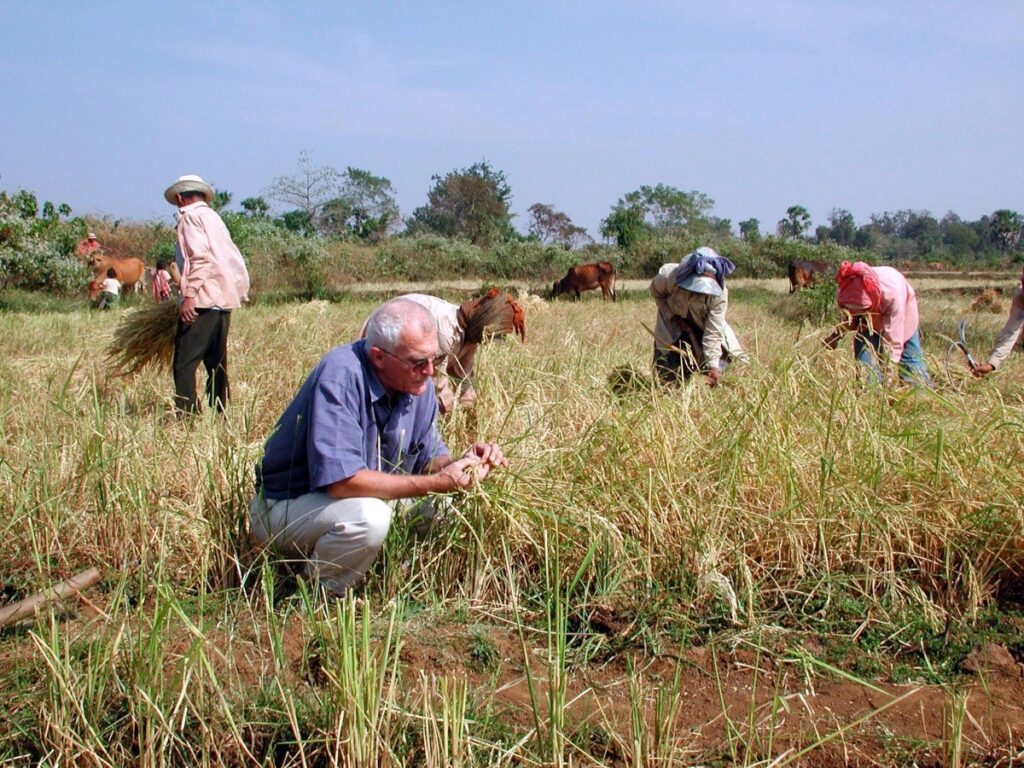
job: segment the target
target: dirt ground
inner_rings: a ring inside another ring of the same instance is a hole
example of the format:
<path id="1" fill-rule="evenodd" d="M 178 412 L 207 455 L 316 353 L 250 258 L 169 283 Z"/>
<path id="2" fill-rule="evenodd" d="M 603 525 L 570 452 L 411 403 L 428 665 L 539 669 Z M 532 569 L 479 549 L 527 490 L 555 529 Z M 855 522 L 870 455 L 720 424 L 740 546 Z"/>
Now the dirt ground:
<path id="1" fill-rule="evenodd" d="M 569 667 L 565 698 L 566 730 L 570 735 L 589 734 L 589 754 L 602 765 L 632 765 L 629 740 L 634 704 L 639 688 L 648 732 L 653 733 L 657 689 L 671 689 L 677 667 L 680 673 L 679 702 L 673 725 L 672 741 L 688 755 L 686 764 L 782 764 L 802 766 L 948 765 L 943 744 L 948 744 L 958 696 L 962 706 L 962 765 L 1010 766 L 1024 763 L 1024 667 L 1003 646 L 991 645 L 973 653 L 965 663 L 963 680 L 955 690 L 921 683 L 896 684 L 862 680 L 808 665 L 792 654 L 696 647 L 666 655 L 617 654 L 606 662 Z M 525 735 L 534 725 L 532 698 L 546 711 L 548 671 L 545 663 L 546 647 L 526 645 L 531 677 L 527 677 L 522 638 L 513 630 L 432 621 L 412 622 L 404 629 L 400 654 L 407 691 L 420 685 L 420 674 L 467 680 L 471 698 L 511 730 Z M 302 675 L 312 685 L 322 684 L 303 641 L 302 619 L 295 617 L 287 633 L 286 651 L 293 674 Z M 482 633 L 495 654 L 486 670 L 474 658 Z"/>
<path id="2" fill-rule="evenodd" d="M 674 725 L 675 735 L 700 760 L 730 757 L 731 747 L 761 758 L 789 754 L 817 741 L 822 745 L 796 761 L 800 765 L 884 765 L 912 756 L 917 765 L 943 764 L 941 748 L 951 715 L 952 696 L 940 687 L 916 684 L 865 683 L 800 667 L 795 659 L 772 658 L 747 650 L 730 652 L 703 647 L 686 650 L 677 658 L 681 668 L 680 703 Z M 989 646 L 970 657 L 968 679 L 961 691 L 966 697 L 963 739 L 964 751 L 979 760 L 996 763 L 1015 754 L 1024 755 L 1024 668 L 1001 646 Z M 493 685 L 495 699 L 507 718 L 528 728 L 532 723 L 529 689 L 519 637 L 492 631 L 488 634 L 502 656 L 498 674 L 490 677 L 467 666 L 469 640 L 459 628 L 436 627 L 407 638 L 401 655 L 408 669 L 468 678 L 474 691 Z M 623 657 L 609 663 L 572 670 L 566 698 L 569 723 L 577 730 L 589 726 L 599 732 L 629 735 L 631 718 L 630 673 Z M 652 728 L 655 689 L 670 686 L 677 667 L 676 655 L 635 658 L 633 676 L 644 680 L 646 718 Z M 543 697 L 546 693 L 546 672 L 534 653 L 532 675 Z M 603 756 L 610 764 L 625 763 L 628 756 L 612 742 Z"/>

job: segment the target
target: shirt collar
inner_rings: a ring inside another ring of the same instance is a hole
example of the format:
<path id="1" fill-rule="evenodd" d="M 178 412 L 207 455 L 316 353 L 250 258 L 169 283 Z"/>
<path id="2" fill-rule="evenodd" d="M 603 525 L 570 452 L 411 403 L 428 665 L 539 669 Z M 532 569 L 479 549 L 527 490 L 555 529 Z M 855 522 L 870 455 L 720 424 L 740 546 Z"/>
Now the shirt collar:
<path id="1" fill-rule="evenodd" d="M 365 370 L 371 397 L 371 401 L 375 403 L 384 400 L 391 406 L 402 403 L 404 399 L 412 397 L 404 393 L 389 393 L 379 379 L 376 370 L 371 362 L 365 339 L 359 339 L 353 347 Z"/>
<path id="2" fill-rule="evenodd" d="M 200 207 L 209 207 L 205 201 L 197 201 L 186 206 L 178 208 L 180 212 L 189 212 L 194 210 Z"/>

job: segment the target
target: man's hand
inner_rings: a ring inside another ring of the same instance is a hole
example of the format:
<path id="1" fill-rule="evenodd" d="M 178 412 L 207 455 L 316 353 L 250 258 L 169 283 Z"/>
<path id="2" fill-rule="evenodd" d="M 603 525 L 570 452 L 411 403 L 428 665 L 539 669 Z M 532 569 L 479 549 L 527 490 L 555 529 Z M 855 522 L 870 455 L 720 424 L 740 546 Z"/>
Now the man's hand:
<path id="1" fill-rule="evenodd" d="M 995 369 L 990 363 L 979 363 L 971 368 L 972 375 L 976 377 L 981 378 L 991 373 Z"/>
<path id="2" fill-rule="evenodd" d="M 711 367 L 707 373 L 708 383 L 711 388 L 716 387 L 721 379 L 722 373 L 718 367 Z"/>
<path id="3" fill-rule="evenodd" d="M 500 447 L 494 443 L 476 442 L 464 453 L 463 458 L 467 458 L 474 457 L 482 463 L 487 465 L 488 469 L 499 466 L 504 467 L 508 467 L 508 461 Z"/>
<path id="4" fill-rule="evenodd" d="M 182 322 L 186 324 L 191 324 L 196 320 L 197 314 L 195 308 L 195 298 L 183 298 L 180 307 L 180 313 L 179 315 Z"/>
<path id="5" fill-rule="evenodd" d="M 452 484 L 451 490 L 463 490 L 474 486 L 486 477 L 494 467 L 508 467 L 508 461 L 500 447 L 494 443 L 476 442 L 460 458 L 451 462 L 439 470 L 438 474 L 447 478 Z"/>
<path id="6" fill-rule="evenodd" d="M 484 478 L 488 474 L 489 466 L 480 462 L 477 457 L 469 456 L 465 456 L 451 462 L 437 473 L 449 481 L 451 491 L 468 489 Z"/>

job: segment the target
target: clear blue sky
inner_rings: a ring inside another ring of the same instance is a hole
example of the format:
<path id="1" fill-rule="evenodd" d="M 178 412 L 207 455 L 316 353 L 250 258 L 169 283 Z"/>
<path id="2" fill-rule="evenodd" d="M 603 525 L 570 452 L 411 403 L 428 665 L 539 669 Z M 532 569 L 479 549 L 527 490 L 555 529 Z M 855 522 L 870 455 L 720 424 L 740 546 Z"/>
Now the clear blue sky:
<path id="1" fill-rule="evenodd" d="M 0 189 L 27 189 L 82 214 L 171 222 L 173 210 L 161 199 L 164 188 L 182 173 L 197 173 L 238 200 L 262 194 L 276 176 L 293 173 L 302 150 L 318 165 L 361 168 L 391 180 L 404 215 L 424 203 L 433 176 L 485 159 L 508 176 L 518 228 L 525 230 L 530 204 L 551 203 L 596 237 L 599 223 L 620 196 L 646 183 L 704 192 L 715 200 L 714 214 L 736 223 L 753 216 L 770 232 L 790 204 L 803 204 L 819 225 L 834 207 L 850 209 L 860 225 L 874 212 L 909 208 L 975 219 L 1000 207 L 1024 212 L 1024 96 L 1024 5 L 1014 0 L 959 2 L 745 0 L 741 2 L 276 2 L 47 2 L 8 0 L 0 6 Z"/>

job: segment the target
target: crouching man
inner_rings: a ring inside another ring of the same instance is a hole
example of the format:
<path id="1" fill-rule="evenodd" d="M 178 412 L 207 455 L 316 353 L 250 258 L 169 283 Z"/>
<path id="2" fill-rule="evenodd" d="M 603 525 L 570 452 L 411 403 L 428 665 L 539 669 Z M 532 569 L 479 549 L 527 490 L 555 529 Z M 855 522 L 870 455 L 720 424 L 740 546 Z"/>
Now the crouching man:
<path id="1" fill-rule="evenodd" d="M 485 478 L 493 468 L 507 466 L 507 460 L 498 444 L 477 442 L 458 459 L 453 459 L 437 430 L 438 409 L 432 378 L 440 352 L 436 324 L 428 311 L 412 301 L 397 298 L 382 305 L 368 320 L 365 339 L 332 349 L 313 370 L 277 423 L 257 471 L 256 492 L 249 513 L 255 538 L 287 556 L 305 559 L 307 572 L 332 596 L 342 596 L 363 578 L 383 546 L 397 501 L 469 489 Z M 429 506 L 431 499 L 423 499 L 421 506 Z M 419 512 L 429 518 L 429 509 Z"/>

